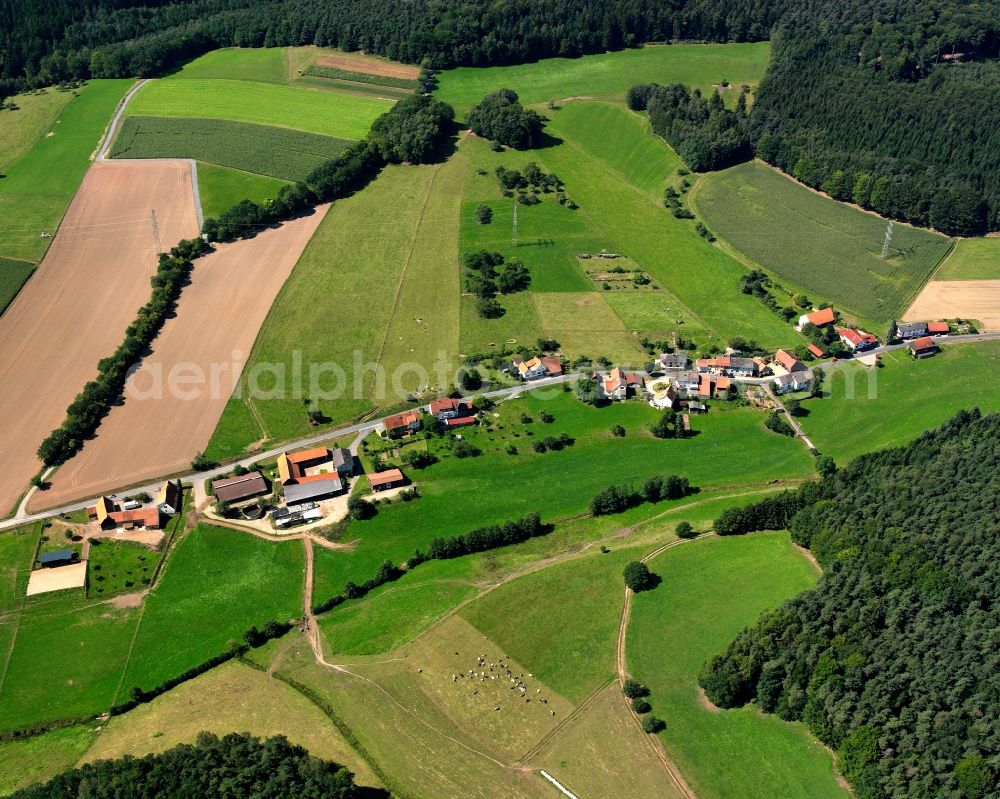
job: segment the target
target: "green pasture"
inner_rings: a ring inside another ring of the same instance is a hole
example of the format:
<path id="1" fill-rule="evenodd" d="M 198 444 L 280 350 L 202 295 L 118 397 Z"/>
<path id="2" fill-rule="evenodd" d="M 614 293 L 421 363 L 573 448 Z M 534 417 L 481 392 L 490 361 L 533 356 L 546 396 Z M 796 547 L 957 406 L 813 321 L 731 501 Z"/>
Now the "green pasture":
<path id="1" fill-rule="evenodd" d="M 884 262 L 881 257 L 887 221 L 812 191 L 761 162 L 751 162 L 702 177 L 693 190 L 692 205 L 711 230 L 738 251 L 792 285 L 786 288 L 804 290 L 814 301 L 823 300 L 866 321 L 872 320 L 885 326 L 900 315 L 951 247 L 951 241 L 940 235 L 901 224 L 894 225 L 890 255 Z"/>
<path id="2" fill-rule="evenodd" d="M 127 111 L 129 116 L 170 117 L 220 119 L 282 127 L 344 139 L 359 140 L 367 133 L 373 121 L 392 106 L 392 102 L 354 94 L 330 92 L 242 80 L 192 78 L 182 79 L 170 77 L 151 81 L 136 94 Z"/>
<path id="3" fill-rule="evenodd" d="M 674 324 L 674 309 L 678 308 L 677 318 L 693 317 L 698 324 L 715 332 L 713 343 L 722 344 L 736 336 L 754 339 L 763 346 L 790 346 L 799 340 L 794 331 L 753 297 L 739 293 L 739 282 L 745 271 L 743 266 L 695 234 L 692 221 L 672 218 L 660 201 L 624 178 L 628 159 L 621 155 L 629 149 L 622 142 L 646 135 L 629 112 L 594 103 L 571 103 L 553 114 L 547 129 L 564 143 L 538 151 L 540 162 L 563 179 L 570 194 L 596 226 L 617 243 L 616 251 L 628 256 L 677 299 L 664 319 L 671 330 L 687 335 L 685 327 Z M 597 149 L 595 126 L 607 139 L 621 142 L 608 150 Z M 596 148 L 591 150 L 577 143 L 578 139 Z M 666 143 L 653 142 L 658 147 L 667 151 Z M 697 341 L 700 347 L 709 342 Z"/>
<path id="4" fill-rule="evenodd" d="M 812 586 L 818 579 L 812 566 L 796 550 L 785 533 L 696 541 L 668 550 L 652 560 L 649 566 L 663 581 L 656 589 L 635 595 L 626 645 L 627 665 L 633 676 L 650 688 L 653 712 L 667 723 L 661 740 L 700 799 L 798 799 L 806 796 L 816 799 L 844 799 L 849 794 L 837 784 L 829 752 L 809 735 L 803 725 L 786 723 L 771 715 L 759 714 L 752 706 L 734 710 L 717 711 L 706 708 L 699 698 L 697 675 L 705 660 L 723 649 L 740 630 L 754 622 L 760 613 Z"/>
<path id="5" fill-rule="evenodd" d="M 953 250 L 933 275 L 933 280 L 1000 280 L 1000 238 L 994 237 L 972 239 L 957 239 Z"/>
<path id="6" fill-rule="evenodd" d="M 271 619 L 286 621 L 300 616 L 304 561 L 302 545 L 297 541 L 278 543 L 264 541 L 237 531 L 200 524 L 177 543 L 156 585 L 148 595 L 131 658 L 118 664 L 126 669 L 119 700 L 134 686 L 148 689 L 225 651 L 232 642 L 242 642 L 242 633 L 252 625 L 261 625 Z"/>
<path id="7" fill-rule="evenodd" d="M 813 467 L 809 455 L 799 442 L 766 433 L 760 412 L 717 405 L 708 415 L 693 420 L 697 434 L 687 440 L 657 440 L 646 429 L 658 413 L 640 401 L 598 409 L 581 404 L 573 395 L 556 388 L 544 394 L 505 402 L 492 419 L 492 430 L 465 428 L 462 437 L 483 451 L 479 457 L 461 459 L 448 455 L 448 440 L 431 440 L 431 449 L 440 453 L 441 461 L 423 470 L 407 470 L 422 495 L 418 500 L 381 505 L 375 518 L 349 525 L 341 540 L 355 546 L 349 557 L 332 553 L 317 562 L 316 600 L 340 590 L 346 581 L 364 582 L 386 558 L 399 564 L 436 536 L 456 535 L 486 524 L 501 522 L 537 510 L 547 523 L 585 512 L 593 495 L 614 482 L 638 483 L 655 474 L 678 473 L 703 489 L 730 484 L 753 484 L 768 480 L 809 475 Z M 534 452 L 531 445 L 534 439 L 566 432 L 576 443 L 560 451 Z M 628 431 L 624 438 L 614 438 L 608 429 L 618 422 Z M 542 410 L 555 417 L 551 424 L 539 421 Z M 655 508 L 666 512 L 674 503 L 662 503 Z M 518 448 L 518 455 L 506 454 L 511 443 Z M 476 497 L 475 503 L 461 501 L 460 497 Z M 532 421 L 520 422 L 523 413 Z M 320 595 L 320 586 L 330 591 Z"/>
<path id="8" fill-rule="evenodd" d="M 486 68 L 464 67 L 443 71 L 439 76 L 440 86 L 436 95 L 463 113 L 490 92 L 500 88 L 514 88 L 523 103 L 530 104 L 578 96 L 621 99 L 629 87 L 637 83 L 656 82 L 664 85 L 678 82 L 705 88 L 728 79 L 738 92 L 742 83 L 756 84 L 762 77 L 769 61 L 770 47 L 768 42 L 716 45 L 696 44 L 658 45 L 575 58 L 550 58 L 527 64 Z"/>
<path id="9" fill-rule="evenodd" d="M 60 728 L 27 738 L 16 739 L 0 743 L 0 796 L 5 796 L 18 790 L 51 778 L 62 772 L 73 768 L 95 739 L 97 733 L 94 725 L 73 725 Z"/>
<path id="10" fill-rule="evenodd" d="M 278 191 L 287 181 L 211 164 L 199 162 L 197 166 L 199 193 L 205 218 L 217 217 L 224 211 L 243 200 L 248 199 L 261 203 L 276 196 Z"/>
<path id="11" fill-rule="evenodd" d="M 14 260 L 0 257 L 0 314 L 2 314 L 14 299 L 20 290 L 34 272 L 36 265 L 26 261 Z"/>
<path id="12" fill-rule="evenodd" d="M 39 524 L 28 524 L 0 534 L 0 615 L 19 607 L 24 596 L 39 535 Z"/>
<path id="13" fill-rule="evenodd" d="M 8 166 L 15 162 L 35 145 L 37 141 L 53 131 L 54 123 L 63 109 L 73 97 L 73 91 L 60 91 L 55 87 L 47 87 L 36 92 L 17 95 L 7 99 L 17 105 L 17 110 L 0 110 L 0 174 Z"/>
<path id="14" fill-rule="evenodd" d="M 313 169 L 338 155 L 350 143 L 344 140 L 286 128 L 220 119 L 183 118 L 131 116 L 125 119 L 109 154 L 114 158 L 187 158 L 289 181 L 304 179 Z"/>
<path id="15" fill-rule="evenodd" d="M 576 703 L 613 677 L 615 665 L 615 642 L 624 594 L 622 571 L 626 563 L 641 557 L 641 550 L 624 549 L 605 554 L 596 551 L 587 557 L 568 561 L 506 583 L 460 611 L 460 615 L 489 637 L 556 692 Z"/>
<path id="16" fill-rule="evenodd" d="M 842 464 L 863 453 L 907 443 L 928 429 L 936 428 L 960 410 L 977 406 L 984 412 L 1000 412 L 1000 395 L 994 381 L 1000 370 L 1000 341 L 972 344 L 948 344 L 946 339 L 942 351 L 928 359 L 914 360 L 905 349 L 882 355 L 884 368 L 872 369 L 856 363 L 843 363 L 827 369 L 823 399 L 808 399 L 802 403 L 808 415 L 798 421 L 819 450 Z"/>
<path id="17" fill-rule="evenodd" d="M 221 80 L 250 81 L 280 84 L 285 83 L 287 78 L 287 47 L 262 47 L 260 48 L 224 48 L 211 51 L 185 64 L 168 77 L 172 80 L 180 79 L 195 80 Z"/>
<path id="18" fill-rule="evenodd" d="M 39 261 L 52 240 L 40 238 L 41 231 L 55 233 L 66 209 L 81 183 L 103 133 L 112 118 L 116 106 L 131 84 L 131 80 L 91 80 L 64 107 L 50 127 L 53 135 L 40 137 L 17 161 L 6 166 L 0 179 L 0 216 L 5 222 L 0 228 L 0 256 L 26 261 Z"/>

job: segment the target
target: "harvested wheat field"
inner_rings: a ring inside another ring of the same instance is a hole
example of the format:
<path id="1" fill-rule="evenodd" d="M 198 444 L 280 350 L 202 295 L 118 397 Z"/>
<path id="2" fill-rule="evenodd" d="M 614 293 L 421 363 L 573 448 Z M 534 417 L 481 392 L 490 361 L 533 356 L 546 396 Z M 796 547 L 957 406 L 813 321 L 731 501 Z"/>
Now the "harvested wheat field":
<path id="1" fill-rule="evenodd" d="M 418 78 L 420 71 L 418 67 L 384 60 L 360 53 L 338 53 L 324 55 L 317 58 L 315 62 L 316 66 L 386 77 L 414 80 Z"/>
<path id="2" fill-rule="evenodd" d="M 5 423 L 0 431 L 0 452 L 4 457 L 4 468 L 0 472 L 0 517 L 9 512 L 41 465 L 35 454 L 40 441 L 64 420 L 65 410 L 87 380 L 95 378 L 97 361 L 111 354 L 120 343 L 139 306 L 148 300 L 156 256 L 150 220 L 150 210 L 156 209 L 161 241 L 172 242 L 198 235 L 190 167 L 180 160 L 137 163 L 95 163 L 88 171 L 43 262 L 0 319 L 0 417 Z"/>
<path id="3" fill-rule="evenodd" d="M 32 496 L 32 510 L 52 507 L 121 487 L 188 470 L 195 455 L 204 450 L 239 379 L 246 358 L 274 300 L 329 206 L 320 206 L 314 213 L 262 232 L 252 239 L 218 246 L 216 251 L 196 261 L 191 284 L 184 289 L 175 318 L 168 320 L 153 345 L 153 351 L 127 385 L 125 403 L 112 409 L 93 439 L 87 442 L 80 453 L 55 473 L 50 490 Z"/>
<path id="4" fill-rule="evenodd" d="M 980 321 L 982 326 L 981 332 L 1000 332 L 1000 280 L 957 280 L 953 281 L 932 281 L 927 284 L 903 316 L 904 321 L 917 321 L 960 318 Z"/>

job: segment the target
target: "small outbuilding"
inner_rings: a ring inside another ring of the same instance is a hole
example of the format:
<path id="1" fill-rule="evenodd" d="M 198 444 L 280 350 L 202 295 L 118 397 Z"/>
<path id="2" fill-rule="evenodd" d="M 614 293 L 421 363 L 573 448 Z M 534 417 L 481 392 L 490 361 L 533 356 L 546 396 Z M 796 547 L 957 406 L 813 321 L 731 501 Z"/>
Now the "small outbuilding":
<path id="1" fill-rule="evenodd" d="M 42 553 L 39 557 L 39 564 L 45 568 L 50 568 L 68 565 L 74 563 L 78 560 L 79 556 L 76 551 L 69 549 L 63 549 Z"/>
<path id="2" fill-rule="evenodd" d="M 321 500 L 340 493 L 344 490 L 344 485 L 338 475 L 332 473 L 322 479 L 309 480 L 305 482 L 289 484 L 284 487 L 284 494 L 285 504 L 289 506 Z"/>
<path id="3" fill-rule="evenodd" d="M 270 487 L 261 473 L 255 470 L 242 475 L 213 481 L 212 486 L 215 495 L 220 501 L 228 503 L 240 501 L 262 495 L 270 492 Z"/>
<path id="4" fill-rule="evenodd" d="M 386 490 L 406 484 L 406 479 L 403 473 L 397 467 L 380 472 L 375 472 L 368 475 L 370 485 L 374 491 L 381 491 Z"/>

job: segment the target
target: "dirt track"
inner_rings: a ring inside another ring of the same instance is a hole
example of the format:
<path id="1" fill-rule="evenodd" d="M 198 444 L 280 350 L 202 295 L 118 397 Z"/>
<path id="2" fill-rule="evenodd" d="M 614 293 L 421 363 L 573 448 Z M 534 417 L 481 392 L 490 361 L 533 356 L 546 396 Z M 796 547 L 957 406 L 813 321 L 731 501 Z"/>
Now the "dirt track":
<path id="1" fill-rule="evenodd" d="M 9 512 L 41 465 L 34 453 L 44 437 L 64 420 L 65 410 L 86 381 L 96 376 L 96 363 L 117 348 L 138 307 L 148 300 L 156 259 L 150 220 L 150 210 L 156 209 L 161 241 L 170 243 L 198 234 L 189 167 L 183 162 L 160 161 L 145 163 L 95 163 L 87 173 L 42 264 L 0 320 L 0 449 L 4 467 L 0 472 L 0 517 Z"/>
<path id="2" fill-rule="evenodd" d="M 991 332 L 1000 331 L 1000 280 L 968 280 L 964 281 L 932 281 L 927 284 L 903 316 L 903 321 L 929 321 L 947 318 L 959 318 L 979 320 L 983 324 L 982 332 Z"/>
<path id="3" fill-rule="evenodd" d="M 139 374 L 127 386 L 125 403 L 112 409 L 91 441 L 53 476 L 51 490 L 32 496 L 30 510 L 52 507 L 128 484 L 135 484 L 189 468 L 194 455 L 206 447 L 241 372 L 243 363 L 277 294 L 329 207 L 322 206 L 314 213 L 257 235 L 252 239 L 219 246 L 217 251 L 196 261 L 191 284 L 184 289 L 175 317 L 166 322 Z M 206 383 L 177 384 L 178 390 L 170 390 L 169 374 L 180 367 L 206 376 Z M 162 376 L 163 392 L 155 392 L 153 380 L 157 369 Z M 219 366 L 215 389 L 209 383 L 215 366 Z"/>

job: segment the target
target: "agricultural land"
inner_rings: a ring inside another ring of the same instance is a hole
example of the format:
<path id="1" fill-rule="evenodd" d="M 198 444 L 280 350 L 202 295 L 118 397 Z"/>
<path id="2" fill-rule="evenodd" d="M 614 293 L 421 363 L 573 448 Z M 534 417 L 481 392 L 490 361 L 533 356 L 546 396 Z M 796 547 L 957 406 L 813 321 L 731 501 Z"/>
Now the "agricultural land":
<path id="1" fill-rule="evenodd" d="M 752 265 L 764 267 L 791 296 L 802 291 L 815 302 L 828 302 L 879 333 L 900 315 L 953 245 L 946 237 L 900 224 L 894 226 L 888 258 L 881 259 L 887 221 L 833 200 L 807 188 L 761 162 L 752 162 L 703 176 L 691 192 L 691 204 L 710 229 Z"/>

